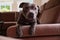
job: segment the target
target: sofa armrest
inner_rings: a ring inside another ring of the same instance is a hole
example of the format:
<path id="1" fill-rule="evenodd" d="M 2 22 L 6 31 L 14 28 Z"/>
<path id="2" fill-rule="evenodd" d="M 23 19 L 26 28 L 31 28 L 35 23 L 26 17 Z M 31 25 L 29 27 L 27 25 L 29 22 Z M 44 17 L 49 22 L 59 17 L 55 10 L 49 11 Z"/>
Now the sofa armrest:
<path id="1" fill-rule="evenodd" d="M 35 27 L 35 32 L 34 36 L 56 36 L 60 35 L 60 24 L 40 24 Z M 16 37 L 16 26 L 18 25 L 13 25 L 15 26 L 10 26 L 7 30 L 7 36 L 12 37 Z M 23 26 L 23 32 L 24 36 L 23 37 L 27 36 L 25 37 L 32 37 L 28 34 L 29 26 Z"/>
<path id="2" fill-rule="evenodd" d="M 53 35 L 51 36 L 56 35 L 60 35 L 60 24 L 39 24 L 41 25 L 37 25 L 35 33 L 35 36 L 42 36 L 47 35 L 45 36 Z"/>

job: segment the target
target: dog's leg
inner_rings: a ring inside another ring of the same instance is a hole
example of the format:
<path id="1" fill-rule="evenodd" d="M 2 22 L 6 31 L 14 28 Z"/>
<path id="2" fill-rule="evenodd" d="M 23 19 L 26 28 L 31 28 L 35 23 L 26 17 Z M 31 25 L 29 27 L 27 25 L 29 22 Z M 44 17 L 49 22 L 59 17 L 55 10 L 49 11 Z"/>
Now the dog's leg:
<path id="1" fill-rule="evenodd" d="M 19 37 L 20 34 L 18 33 L 20 32 L 19 29 L 19 25 L 17 25 L 16 30 L 17 35 L 16 33 L 17 37 Z"/>
<path id="2" fill-rule="evenodd" d="M 34 27 L 35 23 L 31 23 L 30 27 L 29 28 L 29 34 L 33 36 L 34 34 Z"/>
<path id="3" fill-rule="evenodd" d="M 20 37 L 24 36 L 23 35 L 22 26 L 20 25 L 17 26 L 17 30 L 16 33 L 17 31 L 17 36 Z"/>

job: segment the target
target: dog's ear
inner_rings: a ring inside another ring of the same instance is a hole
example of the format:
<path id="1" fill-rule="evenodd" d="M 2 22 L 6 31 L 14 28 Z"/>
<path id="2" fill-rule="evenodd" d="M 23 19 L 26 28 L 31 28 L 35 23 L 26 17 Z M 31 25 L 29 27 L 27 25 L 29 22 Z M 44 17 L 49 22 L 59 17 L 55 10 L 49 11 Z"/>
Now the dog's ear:
<path id="1" fill-rule="evenodd" d="M 40 8 L 41 7 L 37 6 L 38 8 L 38 12 L 37 19 L 37 23 L 40 24 L 40 16 L 41 18 Z"/>
<path id="2" fill-rule="evenodd" d="M 28 5 L 28 3 L 24 2 L 22 2 L 19 6 L 19 8 L 23 8 L 24 5 Z"/>

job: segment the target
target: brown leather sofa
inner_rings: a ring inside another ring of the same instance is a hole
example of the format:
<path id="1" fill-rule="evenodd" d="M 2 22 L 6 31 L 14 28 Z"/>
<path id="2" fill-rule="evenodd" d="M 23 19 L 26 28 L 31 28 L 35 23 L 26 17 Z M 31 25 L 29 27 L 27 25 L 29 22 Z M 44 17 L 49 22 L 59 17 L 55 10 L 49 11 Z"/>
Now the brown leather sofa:
<path id="1" fill-rule="evenodd" d="M 9 26 L 16 25 L 16 15 L 19 13 L 17 12 L 0 12 L 0 21 L 4 21 L 3 22 L 3 26 L 1 27 L 0 25 L 0 30 L 3 30 L 1 31 L 2 35 L 6 36 L 6 31 Z M 0 22 L 0 23 L 1 23 L 2 22 Z"/>
<path id="2" fill-rule="evenodd" d="M 41 24 L 36 25 L 35 29 L 36 27 L 35 32 L 36 33 L 32 36 L 31 37 L 28 33 L 29 26 L 24 26 L 23 29 L 24 36 L 21 38 L 19 39 L 26 40 L 60 40 L 60 0 L 50 0 L 50 1 L 41 6 L 41 10 L 42 16 L 40 18 L 40 22 Z M 7 36 L 10 37 L 16 37 L 17 33 L 16 35 L 16 26 L 18 25 L 12 25 L 14 26 L 10 26 L 7 30 Z"/>
<path id="3" fill-rule="evenodd" d="M 60 0 L 50 0 L 50 1 L 44 4 L 41 9 L 42 13 L 42 15 L 40 19 L 40 23 L 44 24 L 49 23 L 56 23 L 56 21 L 60 12 Z"/>

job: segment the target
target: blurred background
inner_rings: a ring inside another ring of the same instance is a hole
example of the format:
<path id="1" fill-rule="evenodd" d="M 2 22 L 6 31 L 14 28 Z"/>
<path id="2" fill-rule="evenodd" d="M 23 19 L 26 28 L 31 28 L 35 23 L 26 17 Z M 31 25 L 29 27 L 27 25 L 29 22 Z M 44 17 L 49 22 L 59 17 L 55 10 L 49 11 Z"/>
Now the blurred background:
<path id="1" fill-rule="evenodd" d="M 22 2 L 25 2 L 34 3 L 40 6 L 49 1 L 50 0 L 0 0 L 0 12 L 8 12 L 15 11 L 19 11 L 23 8 L 19 8 L 19 4 Z"/>

